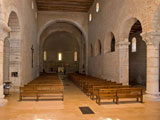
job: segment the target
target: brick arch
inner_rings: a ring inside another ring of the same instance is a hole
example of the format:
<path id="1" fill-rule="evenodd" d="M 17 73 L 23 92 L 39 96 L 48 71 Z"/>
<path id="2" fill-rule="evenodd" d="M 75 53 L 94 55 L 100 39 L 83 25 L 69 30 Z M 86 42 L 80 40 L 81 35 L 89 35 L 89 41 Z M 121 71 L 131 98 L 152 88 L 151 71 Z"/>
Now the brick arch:
<path id="1" fill-rule="evenodd" d="M 134 17 L 132 17 L 128 18 L 126 21 L 125 19 L 121 26 L 119 34 L 119 36 L 121 40 L 122 41 L 123 41 L 127 38 L 128 39 L 129 38 L 129 34 L 132 27 L 138 20 L 140 21 L 142 28 L 143 31 L 143 27 L 142 23 L 138 18 Z"/>
<path id="2" fill-rule="evenodd" d="M 126 13 L 126 17 L 122 18 L 122 21 L 118 29 L 118 36 L 121 40 L 119 41 L 124 41 L 124 39 L 128 38 L 128 36 L 125 31 L 129 30 L 130 28 L 127 27 L 126 23 L 128 23 L 132 19 L 136 19 L 140 21 L 143 31 L 143 33 L 147 33 L 147 32 L 151 31 L 152 27 L 152 19 L 155 9 L 158 3 L 159 5 L 160 1 L 156 0 L 158 1 L 148 0 L 146 3 L 146 0 L 140 0 L 128 1 L 130 0 L 126 1 L 128 4 L 132 4 L 132 7 L 130 9 L 126 9 L 130 12 L 127 14 Z M 146 7 L 141 7 L 140 4 L 144 4 L 142 5 Z"/>

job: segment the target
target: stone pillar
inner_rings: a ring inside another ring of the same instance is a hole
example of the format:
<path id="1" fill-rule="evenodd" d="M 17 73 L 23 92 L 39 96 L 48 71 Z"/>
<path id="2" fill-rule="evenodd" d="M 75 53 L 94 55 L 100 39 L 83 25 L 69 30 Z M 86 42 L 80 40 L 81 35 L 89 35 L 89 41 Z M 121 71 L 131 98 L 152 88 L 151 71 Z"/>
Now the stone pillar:
<path id="1" fill-rule="evenodd" d="M 3 56 L 4 58 L 3 54 L 4 44 L 4 40 L 8 35 L 8 33 L 10 30 L 6 23 L 1 20 L 0 21 L 0 106 L 2 106 L 7 103 L 7 100 L 4 99 L 3 88 Z"/>
<path id="2" fill-rule="evenodd" d="M 119 52 L 119 82 L 125 84 L 123 85 L 128 85 L 129 83 L 129 48 L 130 42 L 128 42 L 129 40 L 127 38 L 123 41 L 121 41 L 116 44 L 117 46 L 117 48 Z"/>
<path id="3" fill-rule="evenodd" d="M 146 91 L 148 94 L 158 96 L 159 94 L 159 66 L 160 68 L 159 61 L 159 42 L 160 36 L 156 36 L 159 35 L 154 33 L 155 32 L 151 32 L 149 33 L 143 33 L 142 36 L 143 40 L 146 42 L 147 48 L 147 74 L 146 87 Z"/>

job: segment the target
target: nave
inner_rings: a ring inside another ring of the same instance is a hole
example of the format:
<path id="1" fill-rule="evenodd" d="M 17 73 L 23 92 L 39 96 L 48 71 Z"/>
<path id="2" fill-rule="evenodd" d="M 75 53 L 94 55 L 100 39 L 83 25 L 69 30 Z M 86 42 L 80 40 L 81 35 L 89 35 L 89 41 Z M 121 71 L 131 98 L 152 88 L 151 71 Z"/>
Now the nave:
<path id="1" fill-rule="evenodd" d="M 160 114 L 159 115 L 160 107 L 160 102 L 155 101 L 153 102 L 147 100 L 149 99 L 144 98 L 144 104 L 136 102 L 131 101 L 127 102 L 122 100 L 121 101 L 119 105 L 113 104 L 112 101 L 107 101 L 107 104 L 103 104 L 99 106 L 95 101 L 93 101 L 87 96 L 76 86 L 69 80 L 64 76 L 61 76 L 61 79 L 63 79 L 64 85 L 64 101 L 59 101 L 55 100 L 51 101 L 45 101 L 41 100 L 37 102 L 35 101 L 23 101 L 19 102 L 19 94 L 17 93 L 13 93 L 9 96 L 7 98 L 8 102 L 5 106 L 0 108 L 0 118 L 3 120 L 129 120 L 136 120 L 159 120 Z M 91 108 L 95 114 L 86 115 L 81 113 L 81 112 L 78 107 L 83 107 L 83 106 Z"/>

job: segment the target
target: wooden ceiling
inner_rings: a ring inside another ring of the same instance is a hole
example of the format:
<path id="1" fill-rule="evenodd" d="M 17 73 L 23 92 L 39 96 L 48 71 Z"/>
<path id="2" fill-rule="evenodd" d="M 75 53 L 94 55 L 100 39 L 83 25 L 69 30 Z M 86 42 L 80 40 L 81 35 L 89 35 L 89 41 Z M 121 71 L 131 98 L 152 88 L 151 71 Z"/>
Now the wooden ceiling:
<path id="1" fill-rule="evenodd" d="M 94 0 L 36 0 L 37 2 L 38 10 L 41 11 L 55 11 L 70 12 L 88 12 L 92 4 L 93 4 Z"/>

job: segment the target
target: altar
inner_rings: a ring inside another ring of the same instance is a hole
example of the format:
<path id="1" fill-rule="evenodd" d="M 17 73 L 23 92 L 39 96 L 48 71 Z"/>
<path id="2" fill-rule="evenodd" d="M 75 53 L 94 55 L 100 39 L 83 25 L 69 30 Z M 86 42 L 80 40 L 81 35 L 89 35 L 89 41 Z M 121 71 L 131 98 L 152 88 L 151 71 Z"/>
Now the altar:
<path id="1" fill-rule="evenodd" d="M 58 73 L 64 73 L 64 67 L 58 67 Z"/>

